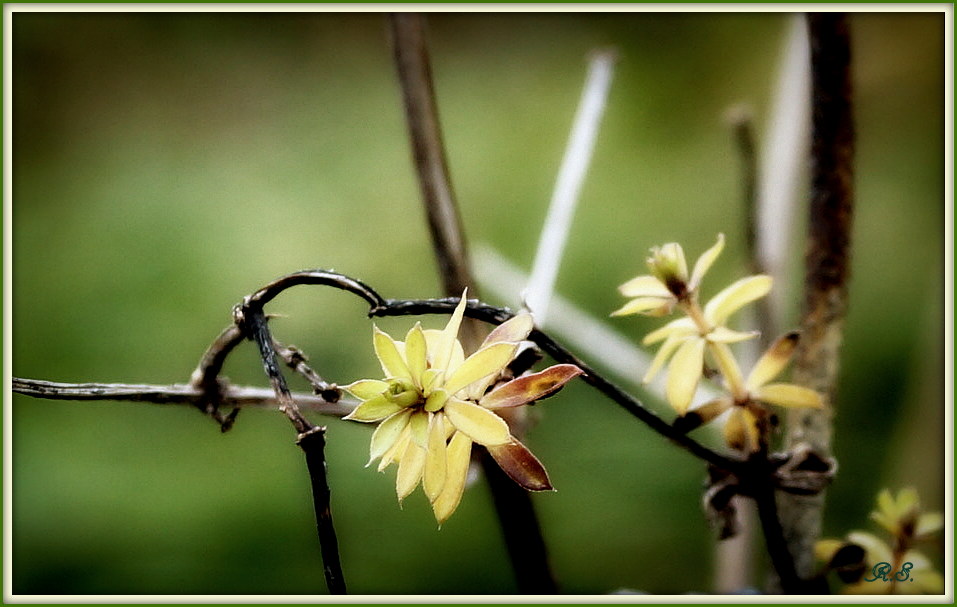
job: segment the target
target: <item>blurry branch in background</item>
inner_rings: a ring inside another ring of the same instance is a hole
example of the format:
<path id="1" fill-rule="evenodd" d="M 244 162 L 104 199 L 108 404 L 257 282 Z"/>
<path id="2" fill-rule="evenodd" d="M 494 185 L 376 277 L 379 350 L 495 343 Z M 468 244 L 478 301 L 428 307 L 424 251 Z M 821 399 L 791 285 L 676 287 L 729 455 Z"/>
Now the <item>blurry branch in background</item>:
<path id="1" fill-rule="evenodd" d="M 402 93 L 415 165 L 443 289 L 447 296 L 460 296 L 467 286 L 474 297 L 478 294 L 471 272 L 462 224 L 452 188 L 441 131 L 427 46 L 425 19 L 421 14 L 390 14 L 389 21 L 394 57 Z M 518 587 L 524 593 L 556 593 L 558 588 L 548 562 L 547 549 L 529 493 L 509 479 L 485 449 L 476 449 L 480 454 L 482 467 L 491 492 Z M 462 328 L 462 343 L 467 351 L 474 351 L 482 342 L 485 335 L 482 327 L 474 322 L 466 322 Z"/>
<path id="2" fill-rule="evenodd" d="M 785 443 L 789 450 L 805 444 L 822 457 L 829 457 L 831 450 L 832 418 L 847 301 L 847 285 L 850 267 L 850 244 L 853 203 L 854 124 L 852 110 L 850 36 L 846 15 L 838 13 L 808 14 L 811 58 L 813 113 L 811 194 L 805 262 L 805 294 L 801 325 L 802 339 L 796 355 L 793 380 L 826 396 L 827 406 L 821 411 L 793 411 L 788 413 Z M 781 519 L 800 577 L 810 576 L 814 566 L 814 543 L 820 536 L 824 493 L 811 496 L 781 496 Z"/>
<path id="3" fill-rule="evenodd" d="M 788 297 L 788 263 L 792 254 L 793 220 L 795 216 L 809 142 L 808 129 L 810 118 L 810 56 L 806 22 L 802 15 L 790 15 L 769 118 L 764 131 L 764 141 L 758 153 L 753 118 L 749 109 L 741 107 L 733 108 L 729 117 L 741 159 L 743 196 L 745 205 L 747 256 L 751 274 L 770 274 L 778 286 L 768 297 L 757 301 L 755 321 L 761 336 L 757 345 L 762 352 L 787 324 L 784 302 Z M 719 543 L 716 576 L 717 591 L 734 592 L 752 584 L 750 556 L 753 531 L 753 511 L 743 502 L 738 510 L 741 521 L 739 535 Z M 752 352 L 752 363 L 758 352 Z"/>
<path id="4" fill-rule="evenodd" d="M 788 261 L 794 248 L 792 227 L 796 215 L 798 190 L 803 193 L 802 180 L 805 170 L 809 148 L 810 114 L 810 50 L 805 15 L 791 15 L 782 63 L 773 97 L 771 114 L 764 130 L 764 141 L 758 161 L 759 175 L 756 183 L 755 252 L 756 261 L 764 271 L 772 276 L 779 288 L 772 291 L 768 300 L 772 311 L 769 315 L 770 322 L 781 322 L 785 311 L 785 303 L 789 296 L 787 291 Z M 772 335 L 780 329 L 772 325 Z"/>
<path id="5" fill-rule="evenodd" d="M 600 50 L 590 56 L 586 80 L 551 200 L 541 233 L 525 296 L 525 305 L 540 326 L 545 322 L 562 257 L 581 190 L 592 156 L 612 79 L 616 54 L 610 50 Z"/>

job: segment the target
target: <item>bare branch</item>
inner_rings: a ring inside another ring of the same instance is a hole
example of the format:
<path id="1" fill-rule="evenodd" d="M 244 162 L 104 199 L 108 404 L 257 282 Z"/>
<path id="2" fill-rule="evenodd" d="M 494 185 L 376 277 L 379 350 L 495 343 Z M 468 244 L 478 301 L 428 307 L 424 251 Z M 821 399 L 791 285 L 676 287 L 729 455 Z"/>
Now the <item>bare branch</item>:
<path id="1" fill-rule="evenodd" d="M 822 410 L 788 412 L 786 446 L 791 449 L 805 445 L 824 458 L 830 455 L 833 410 L 831 406 L 836 395 L 840 353 L 847 302 L 847 285 L 850 267 L 850 247 L 853 193 L 854 124 L 852 110 L 850 63 L 850 37 L 846 15 L 838 13 L 809 14 L 813 94 L 812 185 L 805 263 L 805 298 L 801 325 L 802 339 L 795 357 L 793 380 L 823 394 L 828 405 Z M 782 496 L 782 522 L 800 577 L 812 575 L 814 565 L 813 546 L 820 534 L 824 495 L 820 493 L 808 497 Z"/>
<path id="2" fill-rule="evenodd" d="M 202 408 L 206 395 L 202 389 L 194 384 L 172 384 L 166 385 L 110 383 L 67 383 L 21 378 L 12 378 L 13 392 L 44 399 L 82 401 L 112 401 L 174 405 L 189 405 Z M 221 392 L 221 404 L 234 407 L 278 408 L 279 404 L 274 392 L 267 388 L 240 386 L 225 384 Z M 293 393 L 293 397 L 303 408 L 325 415 L 340 417 L 349 414 L 356 403 L 350 400 L 330 402 L 317 395 Z"/>

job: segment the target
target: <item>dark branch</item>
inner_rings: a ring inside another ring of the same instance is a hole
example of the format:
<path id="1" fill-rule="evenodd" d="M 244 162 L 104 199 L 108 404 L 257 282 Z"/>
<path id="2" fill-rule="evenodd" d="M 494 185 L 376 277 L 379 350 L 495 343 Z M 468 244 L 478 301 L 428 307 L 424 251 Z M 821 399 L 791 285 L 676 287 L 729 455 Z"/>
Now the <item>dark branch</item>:
<path id="1" fill-rule="evenodd" d="M 167 385 L 108 383 L 67 383 L 21 378 L 12 378 L 12 391 L 36 398 L 56 400 L 89 401 L 111 401 L 145 403 L 164 405 L 190 405 L 202 409 L 206 396 L 205 392 L 194 384 L 171 384 Z M 266 388 L 231 385 L 225 382 L 220 393 L 221 405 L 236 407 L 261 407 L 276 408 L 279 404 L 273 390 Z M 293 393 L 295 400 L 302 407 L 321 414 L 340 417 L 348 414 L 354 407 L 354 401 L 330 402 L 316 395 Z"/>

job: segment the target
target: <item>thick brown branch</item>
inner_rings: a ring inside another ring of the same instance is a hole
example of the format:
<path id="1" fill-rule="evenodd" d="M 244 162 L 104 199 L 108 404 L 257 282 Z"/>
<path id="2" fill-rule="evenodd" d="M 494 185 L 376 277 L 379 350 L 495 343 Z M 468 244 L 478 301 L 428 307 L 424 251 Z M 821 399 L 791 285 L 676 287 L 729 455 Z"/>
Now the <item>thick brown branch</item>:
<path id="1" fill-rule="evenodd" d="M 424 17 L 419 14 L 392 14 L 389 20 L 392 36 L 393 50 L 404 103 L 415 165 L 441 277 L 444 282 L 444 291 L 449 295 L 461 294 L 465 287 L 470 286 L 468 258 L 461 222 L 453 192 L 445 154 L 426 43 Z"/>
<path id="2" fill-rule="evenodd" d="M 854 123 L 852 114 L 850 40 L 847 18 L 842 13 L 809 14 L 813 98 L 812 165 L 812 185 L 805 264 L 805 299 L 801 326 L 802 338 L 795 359 L 793 380 L 825 395 L 828 406 L 823 411 L 796 410 L 787 416 L 786 446 L 791 449 L 804 444 L 822 457 L 830 456 L 832 406 L 836 392 L 850 265 L 850 246 L 853 200 Z M 814 571 L 813 546 L 820 534 L 824 495 L 820 493 L 809 497 L 782 496 L 781 521 L 800 576 L 807 579 Z"/>

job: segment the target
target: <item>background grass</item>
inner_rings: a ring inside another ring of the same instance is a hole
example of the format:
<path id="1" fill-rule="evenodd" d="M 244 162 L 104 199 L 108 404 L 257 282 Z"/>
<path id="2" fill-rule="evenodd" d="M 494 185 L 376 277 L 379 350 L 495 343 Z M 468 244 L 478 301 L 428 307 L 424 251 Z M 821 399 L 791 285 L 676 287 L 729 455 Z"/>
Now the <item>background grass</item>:
<path id="1" fill-rule="evenodd" d="M 13 15 L 13 375 L 62 381 L 185 382 L 203 349 L 229 321 L 233 303 L 278 275 L 302 268 L 327 266 L 364 279 L 388 297 L 429 297 L 439 289 L 422 215 L 383 18 L 375 14 L 65 14 L 20 12 Z M 743 253 L 739 163 L 724 115 L 730 105 L 747 102 L 763 125 L 786 28 L 785 14 L 434 14 L 429 19 L 433 67 L 450 164 L 468 236 L 528 268 L 578 98 L 588 50 L 612 44 L 621 54 L 607 111 L 557 290 L 600 319 L 622 303 L 614 287 L 641 271 L 648 246 L 678 239 L 694 257 L 724 231 L 730 244 L 705 286 L 714 290 L 742 273 Z M 177 593 L 295 594 L 324 593 L 305 469 L 289 423 L 274 411 L 244 411 L 228 435 L 189 408 L 43 401 L 15 396 L 13 400 L 13 592 L 46 594 Z M 840 472 L 829 494 L 826 527 L 830 535 L 864 527 L 878 488 L 915 485 L 931 509 L 944 506 L 944 314 L 943 15 L 894 13 L 852 15 L 858 146 L 853 274 L 835 437 Z M 712 535 L 699 509 L 703 467 L 579 384 L 548 402 L 527 442 L 548 467 L 558 493 L 534 496 L 563 592 L 604 594 L 624 587 L 658 594 L 710 590 Z M 334 511 L 349 590 L 356 593 L 510 593 L 516 590 L 486 488 L 478 482 L 440 532 L 420 491 L 397 508 L 391 475 L 364 469 L 370 429 L 329 419 L 328 452 Z M 276 338 L 302 346 L 323 375 L 341 383 L 378 374 L 362 302 L 334 292 L 306 289 L 287 293 L 269 309 L 289 316 L 274 323 Z M 226 372 L 235 382 L 265 384 L 252 346 L 232 358 Z M 613 325 L 635 340 L 655 324 L 625 318 Z M 409 319 L 382 320 L 385 330 L 403 330 Z"/>

